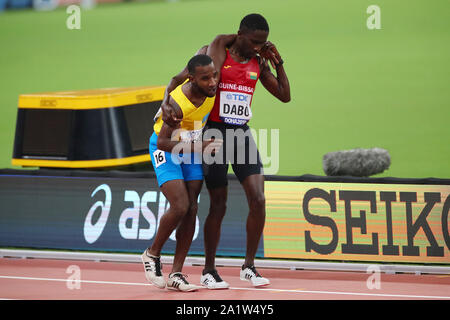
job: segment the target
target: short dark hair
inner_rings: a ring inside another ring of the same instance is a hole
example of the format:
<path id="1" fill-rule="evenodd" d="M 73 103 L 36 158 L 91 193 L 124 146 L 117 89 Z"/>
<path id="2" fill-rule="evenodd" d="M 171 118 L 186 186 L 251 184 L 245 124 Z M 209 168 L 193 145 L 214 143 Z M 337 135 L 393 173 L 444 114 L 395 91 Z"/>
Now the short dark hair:
<path id="1" fill-rule="evenodd" d="M 190 59 L 187 66 L 188 70 L 191 75 L 195 74 L 195 70 L 197 66 L 204 66 L 208 65 L 212 63 L 212 61 L 211 57 L 205 54 L 198 54 L 200 55 L 196 55 Z"/>
<path id="2" fill-rule="evenodd" d="M 266 20 L 262 15 L 255 13 L 245 16 L 241 21 L 239 30 L 243 31 L 247 30 L 252 31 L 260 30 L 269 32 L 269 28 L 268 24 Z"/>

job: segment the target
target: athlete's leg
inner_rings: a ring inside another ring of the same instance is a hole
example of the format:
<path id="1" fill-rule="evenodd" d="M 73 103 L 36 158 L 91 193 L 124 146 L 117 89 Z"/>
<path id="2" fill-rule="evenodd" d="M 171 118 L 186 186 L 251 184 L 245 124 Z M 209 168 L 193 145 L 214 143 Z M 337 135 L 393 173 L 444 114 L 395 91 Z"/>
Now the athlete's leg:
<path id="1" fill-rule="evenodd" d="M 265 220 L 265 208 L 264 185 L 264 176 L 261 174 L 254 174 L 246 177 L 242 182 L 246 194 L 249 207 L 249 214 L 247 218 L 246 228 L 247 234 L 247 244 L 245 261 L 240 272 L 240 279 L 242 280 L 251 282 L 255 287 L 265 286 L 270 284 L 269 279 L 263 277 L 259 274 L 254 265 L 254 261 L 260 239 L 263 232 Z"/>
<path id="2" fill-rule="evenodd" d="M 168 277 L 166 288 L 168 289 L 180 291 L 195 291 L 198 287 L 189 283 L 181 272 L 188 251 L 190 247 L 195 229 L 195 219 L 197 211 L 197 198 L 201 188 L 202 180 L 184 182 L 187 188 L 188 200 L 188 206 L 185 215 L 180 220 L 177 227 L 176 236 L 177 241 L 172 271 Z"/>
<path id="3" fill-rule="evenodd" d="M 205 267 L 202 274 L 215 270 L 215 258 L 217 249 L 220 239 L 222 221 L 226 211 L 227 193 L 228 181 L 227 177 L 228 169 L 228 163 L 226 155 L 227 142 L 225 130 L 221 127 L 217 127 L 216 130 L 220 130 L 223 141 L 222 147 L 217 156 L 218 162 L 211 164 L 203 163 L 203 169 L 205 177 L 205 183 L 209 193 L 210 199 L 210 203 L 209 212 L 204 225 Z"/>
<path id="4" fill-rule="evenodd" d="M 187 213 L 189 208 L 189 197 L 185 182 L 184 180 L 178 179 L 165 182 L 160 188 L 166 198 L 170 202 L 170 207 L 163 216 L 160 221 L 157 233 L 151 247 L 147 250 L 149 254 L 155 256 L 160 256 L 161 251 L 163 246 L 180 222 Z"/>
<path id="5" fill-rule="evenodd" d="M 245 259 L 244 266 L 253 266 L 260 239 L 263 232 L 265 221 L 265 207 L 264 184 L 264 176 L 260 174 L 254 174 L 247 177 L 242 183 L 242 185 L 245 191 L 249 207 L 249 212 L 246 223 L 247 239 L 246 255 Z"/>
<path id="6" fill-rule="evenodd" d="M 204 228 L 205 263 L 204 271 L 211 271 L 215 269 L 215 258 L 218 245 L 220 239 L 221 227 L 222 221 L 226 211 L 227 193 L 227 186 L 223 186 L 215 188 L 208 189 L 210 197 L 210 204 L 209 213 L 205 221 Z"/>
<path id="7" fill-rule="evenodd" d="M 235 161 L 232 166 L 234 171 L 245 191 L 246 196 L 249 208 L 249 212 L 246 223 L 247 239 L 246 256 L 244 266 L 253 266 L 254 260 L 262 233 L 264 228 L 265 220 L 265 207 L 264 184 L 263 167 L 257 146 L 248 126 L 244 126 L 246 135 L 242 139 L 237 139 L 236 143 L 235 152 L 236 156 Z M 240 162 L 239 159 L 245 159 L 244 163 Z"/>
<path id="8" fill-rule="evenodd" d="M 177 272 L 181 272 L 186 257 L 191 245 L 195 231 L 196 218 L 198 209 L 198 196 L 202 188 L 203 180 L 194 180 L 192 181 L 187 181 L 186 183 L 189 200 L 189 206 L 188 210 L 186 214 L 182 219 L 177 229 L 176 234 L 176 247 L 172 270 L 172 273 Z"/>

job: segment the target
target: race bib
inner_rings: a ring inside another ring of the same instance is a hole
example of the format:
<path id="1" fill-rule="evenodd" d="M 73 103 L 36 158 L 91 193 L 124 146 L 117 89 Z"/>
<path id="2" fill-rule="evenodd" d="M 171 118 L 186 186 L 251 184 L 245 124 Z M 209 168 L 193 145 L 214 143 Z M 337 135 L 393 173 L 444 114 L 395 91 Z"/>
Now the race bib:
<path id="1" fill-rule="evenodd" d="M 220 111 L 219 115 L 221 119 L 224 123 L 242 125 L 248 122 L 251 118 L 252 114 L 250 106 L 252 95 L 243 93 L 224 91 L 220 91 Z"/>
<path id="2" fill-rule="evenodd" d="M 166 162 L 165 152 L 161 150 L 157 149 L 157 150 L 153 152 L 153 156 L 155 161 L 154 165 L 155 169 Z"/>

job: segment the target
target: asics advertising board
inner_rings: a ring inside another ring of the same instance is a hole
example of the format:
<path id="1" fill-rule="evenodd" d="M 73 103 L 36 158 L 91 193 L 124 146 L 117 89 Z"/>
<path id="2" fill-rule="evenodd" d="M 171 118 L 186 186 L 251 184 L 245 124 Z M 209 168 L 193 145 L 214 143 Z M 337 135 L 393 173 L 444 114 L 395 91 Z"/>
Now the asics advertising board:
<path id="1" fill-rule="evenodd" d="M 168 201 L 160 191 L 154 177 L 147 179 L 72 177 L 26 176 L 10 176 L 0 175 L 0 247 L 44 248 L 128 252 L 141 252 L 152 243 L 161 218 L 169 206 Z M 247 203 L 243 190 L 237 180 L 230 180 L 228 211 L 223 223 L 218 255 L 235 256 L 245 256 L 246 231 L 245 226 L 248 209 Z M 198 199 L 199 207 L 194 238 L 189 255 L 204 255 L 203 232 L 203 225 L 209 209 L 209 194 L 204 186 Z M 175 231 L 163 248 L 163 254 L 173 254 L 175 247 Z M 263 257 L 262 240 L 257 256 Z"/>

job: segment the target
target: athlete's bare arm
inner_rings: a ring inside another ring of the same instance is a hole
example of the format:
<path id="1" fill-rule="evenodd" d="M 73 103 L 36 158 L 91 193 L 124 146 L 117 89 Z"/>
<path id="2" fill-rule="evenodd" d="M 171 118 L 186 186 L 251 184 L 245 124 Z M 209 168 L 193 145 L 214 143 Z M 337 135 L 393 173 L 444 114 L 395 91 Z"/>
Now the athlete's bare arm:
<path id="1" fill-rule="evenodd" d="M 161 104 L 162 114 L 162 118 L 165 123 L 173 127 L 177 127 L 181 119 L 176 118 L 176 114 L 169 103 L 170 92 L 171 92 L 177 87 L 183 83 L 188 77 L 188 70 L 186 66 L 182 71 L 171 79 L 168 85 L 165 90 L 164 96 Z M 195 55 L 202 54 L 206 54 L 207 46 L 204 46 L 198 50 Z"/>
<path id="2" fill-rule="evenodd" d="M 283 61 L 278 51 L 275 46 L 271 42 L 267 42 L 261 51 L 260 55 L 262 58 L 260 61 L 260 80 L 263 85 L 270 93 L 283 102 L 289 102 L 291 98 L 290 95 L 290 87 L 288 79 L 283 65 Z M 276 71 L 276 76 L 272 73 L 268 64 L 268 60 Z"/>
<path id="3" fill-rule="evenodd" d="M 180 121 L 176 127 L 168 125 L 165 121 L 163 124 L 159 133 L 157 141 L 157 148 L 164 151 L 171 152 L 177 146 L 179 151 L 180 150 L 192 152 L 197 152 L 207 150 L 209 153 L 214 152 L 218 152 L 223 142 L 222 140 L 216 139 L 211 139 L 202 141 L 201 150 L 195 150 L 195 145 L 190 142 L 180 142 L 176 131 L 178 129 L 180 129 Z M 175 115 L 177 119 L 181 121 L 183 117 L 183 113 L 180 107 L 173 98 L 169 94 L 169 100 L 168 104 Z M 185 145 L 180 146 L 180 143 Z"/>
<path id="4" fill-rule="evenodd" d="M 212 59 L 217 69 L 219 78 L 220 78 L 220 71 L 224 62 L 226 58 L 226 48 L 230 46 L 235 40 L 237 36 L 236 34 L 231 34 L 229 35 L 218 35 L 208 47 L 207 49 L 207 53 Z"/>
<path id="5" fill-rule="evenodd" d="M 165 102 L 168 103 L 169 94 L 178 86 L 184 82 L 187 79 L 188 75 L 188 70 L 186 66 L 180 73 L 173 77 L 172 78 L 167 86 L 164 94 L 163 103 Z M 205 45 L 197 51 L 195 55 L 204 54 L 206 54 L 207 49 L 208 45 Z"/>
<path id="6" fill-rule="evenodd" d="M 158 135 L 157 144 L 157 148 L 164 151 L 171 152 L 173 148 L 179 141 L 172 139 L 172 136 L 175 130 L 180 128 L 180 123 L 183 117 L 183 112 L 179 106 L 169 94 L 167 101 L 168 100 L 167 104 L 169 107 L 173 115 L 178 121 L 175 126 L 171 126 L 167 124 L 164 120 L 162 126 Z M 164 116 L 164 110 L 163 113 Z"/>

